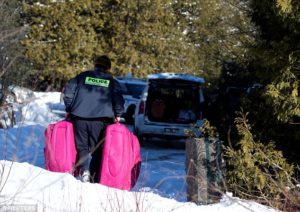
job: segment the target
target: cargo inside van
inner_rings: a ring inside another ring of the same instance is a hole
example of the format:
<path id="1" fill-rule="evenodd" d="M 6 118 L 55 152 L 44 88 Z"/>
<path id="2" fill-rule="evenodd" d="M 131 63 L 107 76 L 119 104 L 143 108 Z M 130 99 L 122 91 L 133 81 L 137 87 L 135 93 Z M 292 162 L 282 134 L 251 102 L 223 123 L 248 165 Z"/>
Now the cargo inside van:
<path id="1" fill-rule="evenodd" d="M 201 89 L 199 83 L 185 80 L 173 79 L 154 79 L 149 81 L 149 86 L 148 93 L 146 103 L 145 113 L 149 121 L 154 121 L 159 122 L 184 124 L 195 123 L 197 119 L 201 118 L 201 103 L 203 99 Z"/>

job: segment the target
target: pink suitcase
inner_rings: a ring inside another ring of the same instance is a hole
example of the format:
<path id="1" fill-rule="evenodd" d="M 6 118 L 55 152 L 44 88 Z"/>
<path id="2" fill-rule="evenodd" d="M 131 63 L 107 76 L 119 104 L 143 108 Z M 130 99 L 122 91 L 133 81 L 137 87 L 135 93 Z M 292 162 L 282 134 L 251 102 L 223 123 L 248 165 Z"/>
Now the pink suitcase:
<path id="1" fill-rule="evenodd" d="M 73 126 L 71 122 L 65 120 L 61 120 L 54 124 L 49 124 L 45 132 L 45 146 L 44 150 L 45 164 L 47 170 L 57 172 L 67 172 L 72 174 L 74 166 L 76 162 L 76 150 L 75 143 L 74 139 Z"/>
<path id="2" fill-rule="evenodd" d="M 102 159 L 102 164 L 100 170 L 100 183 L 107 186 L 124 190 L 130 190 L 135 185 L 139 175 L 141 163 L 140 149 L 140 145 L 138 140 L 134 134 L 128 130 L 126 126 L 119 123 L 114 123 L 116 124 L 109 125 L 106 130 L 105 142 L 104 145 Z"/>

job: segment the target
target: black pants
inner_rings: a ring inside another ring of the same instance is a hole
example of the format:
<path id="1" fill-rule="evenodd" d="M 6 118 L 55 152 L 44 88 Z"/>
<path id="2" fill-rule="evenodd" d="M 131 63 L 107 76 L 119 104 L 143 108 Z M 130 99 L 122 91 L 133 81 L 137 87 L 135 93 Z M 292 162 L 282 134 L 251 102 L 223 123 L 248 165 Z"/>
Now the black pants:
<path id="1" fill-rule="evenodd" d="M 92 182 L 98 183 L 99 179 L 99 171 L 101 164 L 102 153 L 103 147 L 103 141 L 105 134 L 105 130 L 108 124 L 112 124 L 112 119 L 104 118 L 86 119 L 73 116 L 72 115 L 71 120 L 73 124 L 75 140 L 77 152 L 77 165 L 79 173 L 83 173 L 83 171 L 89 170 L 92 178 Z M 91 161 L 89 159 L 91 155 Z"/>

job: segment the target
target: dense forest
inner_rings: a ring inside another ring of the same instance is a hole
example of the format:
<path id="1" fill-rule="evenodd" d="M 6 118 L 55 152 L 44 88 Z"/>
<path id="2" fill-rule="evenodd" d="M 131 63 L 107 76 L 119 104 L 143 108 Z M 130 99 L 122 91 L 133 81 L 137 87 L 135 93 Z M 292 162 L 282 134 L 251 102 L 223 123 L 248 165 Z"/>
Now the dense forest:
<path id="1" fill-rule="evenodd" d="M 1 81 L 5 87 L 12 83 L 28 87 L 42 92 L 47 88 L 58 92 L 68 79 L 82 71 L 91 68 L 93 59 L 96 55 L 107 54 L 113 61 L 112 73 L 116 76 L 130 74 L 136 77 L 145 77 L 151 73 L 168 72 L 187 73 L 206 78 L 205 92 L 206 96 L 205 116 L 218 131 L 220 137 L 224 143 L 224 156 L 226 160 L 226 186 L 240 196 L 260 201 L 284 209 L 300 204 L 299 191 L 295 189 L 286 190 L 286 187 L 294 188 L 298 181 L 298 166 L 300 162 L 300 106 L 299 89 L 300 67 L 300 0 L 174 0 L 122 0 L 75 0 L 0 0 L 0 12 L 2 19 L 0 26 L 0 73 Z"/>

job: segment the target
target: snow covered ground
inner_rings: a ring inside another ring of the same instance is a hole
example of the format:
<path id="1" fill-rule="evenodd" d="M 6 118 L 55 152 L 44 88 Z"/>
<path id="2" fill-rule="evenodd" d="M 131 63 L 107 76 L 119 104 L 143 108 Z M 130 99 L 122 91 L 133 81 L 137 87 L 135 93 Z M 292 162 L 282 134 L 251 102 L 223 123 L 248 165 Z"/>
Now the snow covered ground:
<path id="1" fill-rule="evenodd" d="M 139 180 L 133 191 L 124 191 L 107 187 L 99 184 L 82 183 L 69 174 L 50 172 L 44 169 L 44 131 L 48 124 L 59 120 L 64 107 L 60 102 L 60 92 L 36 92 L 31 100 L 27 104 L 15 105 L 17 120 L 17 125 L 13 128 L 6 130 L 0 129 L 0 211 L 165 211 L 207 211 L 211 212 L 218 211 L 238 212 L 243 211 L 256 211 L 267 212 L 275 210 L 257 203 L 240 199 L 232 196 L 229 192 L 225 194 L 219 203 L 208 205 L 198 205 L 186 201 L 186 188 L 184 178 L 185 174 L 184 167 L 184 149 L 179 149 L 148 147 L 141 148 L 143 162 Z"/>

